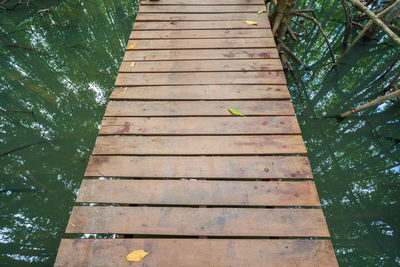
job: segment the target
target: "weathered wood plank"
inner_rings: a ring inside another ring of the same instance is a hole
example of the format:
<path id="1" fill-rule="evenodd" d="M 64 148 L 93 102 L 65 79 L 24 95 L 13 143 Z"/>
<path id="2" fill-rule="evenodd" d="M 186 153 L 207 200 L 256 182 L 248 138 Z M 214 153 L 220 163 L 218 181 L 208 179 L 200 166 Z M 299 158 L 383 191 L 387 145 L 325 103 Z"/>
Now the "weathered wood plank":
<path id="1" fill-rule="evenodd" d="M 249 134 L 302 134 L 295 116 L 273 116 L 271 117 L 165 117 L 152 117 L 148 118 L 138 117 L 105 117 L 101 126 L 99 134 L 104 135 L 127 135 L 131 134 L 138 135 L 222 135 Z"/>
<path id="2" fill-rule="evenodd" d="M 318 195 L 314 182 L 295 182 L 261 181 L 255 182 L 233 181 L 209 181 L 189 180 L 183 181 L 161 180 L 83 180 L 76 202 L 102 203 L 170 205 L 199 205 L 222 206 L 320 206 Z"/>
<path id="3" fill-rule="evenodd" d="M 110 266 L 110 262 L 115 267 L 132 266 L 132 262 L 125 261 L 125 256 L 137 248 L 152 252 L 142 260 L 141 266 L 173 266 L 177 267 L 198 266 L 204 267 L 215 266 L 224 267 L 233 266 L 237 267 L 258 266 L 268 267 L 287 266 L 308 267 L 313 266 L 338 267 L 331 241 L 327 240 L 310 240 L 298 239 L 294 240 L 274 239 L 154 239 L 136 239 L 115 239 L 111 240 L 97 239 L 62 239 L 55 265 L 56 267 L 75 266 Z"/>
<path id="4" fill-rule="evenodd" d="M 272 38 L 273 36 L 271 30 L 257 29 L 227 29 L 225 30 L 157 30 L 137 31 L 133 31 L 130 36 L 130 40 L 155 39 L 201 39 L 224 38 L 266 38 L 264 37 Z"/>
<path id="5" fill-rule="evenodd" d="M 231 100 L 239 99 L 243 100 L 256 99 L 267 99 L 271 100 L 276 99 L 290 99 L 290 95 L 286 86 L 282 85 L 248 85 L 244 86 L 240 85 L 197 85 L 175 86 L 170 86 L 167 85 L 163 86 L 125 87 L 119 87 L 115 88 L 110 97 L 111 100 L 191 100 L 219 100 L 223 99 L 228 100 L 233 99 Z"/>
<path id="6" fill-rule="evenodd" d="M 234 116 L 227 110 L 233 108 L 248 116 L 253 115 L 265 116 L 274 115 L 295 115 L 291 101 L 110 101 L 105 112 L 105 116 Z"/>
<path id="7" fill-rule="evenodd" d="M 160 136 L 156 137 L 146 136 L 98 136 L 93 151 L 93 155 L 252 155 L 291 154 L 303 154 L 307 153 L 301 135 L 268 135 L 266 136 L 166 136 Z"/>
<path id="8" fill-rule="evenodd" d="M 199 14 L 193 13 L 189 14 L 181 13 L 138 13 L 135 20 L 137 22 L 149 21 L 147 22 L 156 21 L 241 21 L 246 20 L 261 21 L 265 21 L 269 23 L 267 16 L 261 16 L 255 13 L 248 13 L 244 14 L 240 13 L 223 13 L 203 14 Z M 268 24 L 268 29 L 271 26 Z"/>
<path id="9" fill-rule="evenodd" d="M 128 47 L 135 45 L 133 51 L 142 50 L 150 50 L 154 49 L 159 50 L 182 49 L 208 49 L 231 48 L 271 48 L 275 47 L 275 43 L 273 38 L 254 38 L 250 40 L 244 39 L 176 39 L 178 40 L 170 39 L 144 40 L 128 40 Z"/>
<path id="10" fill-rule="evenodd" d="M 238 29 L 268 29 L 269 25 L 266 20 L 262 21 L 259 21 L 257 25 L 253 25 L 245 23 L 242 21 L 176 21 L 164 22 L 160 21 L 156 22 L 136 22 L 133 29 L 134 31 L 153 30 L 192 30 L 201 29 L 205 30 Z"/>
<path id="11" fill-rule="evenodd" d="M 119 71 L 121 73 L 146 72 L 148 73 L 153 72 L 208 72 L 212 71 L 215 72 L 238 71 L 260 71 L 283 70 L 282 65 L 279 59 L 250 59 L 248 60 L 220 60 L 184 61 L 163 61 L 159 62 L 151 61 L 142 61 L 133 63 L 131 62 L 122 62 Z"/>
<path id="12" fill-rule="evenodd" d="M 134 50 L 127 51 L 124 57 L 124 61 L 164 60 L 207 60 L 230 59 L 252 59 L 279 58 L 277 50 L 269 48 L 257 49 L 247 48 L 249 49 L 202 49 L 180 50 L 142 50 L 132 51 Z"/>
<path id="13" fill-rule="evenodd" d="M 218 5 L 220 6 L 214 5 L 205 6 L 199 5 L 194 6 L 170 5 L 141 5 L 139 9 L 139 13 L 255 13 L 266 6 L 263 3 L 259 5 Z M 243 21 L 247 17 L 243 14 Z"/>
<path id="14" fill-rule="evenodd" d="M 307 157 L 288 157 L 254 156 L 246 157 L 240 156 L 218 157 L 199 157 L 187 156 L 183 157 L 175 156 L 148 156 L 144 157 L 136 156 L 91 156 L 84 176 L 91 177 L 101 176 L 108 177 L 156 178 L 167 178 L 234 179 L 312 179 L 313 177 L 310 165 Z"/>
<path id="15" fill-rule="evenodd" d="M 159 85 L 163 85 L 167 84 L 172 85 L 194 85 L 221 84 L 254 84 L 277 85 L 286 85 L 286 79 L 283 71 L 266 71 L 262 72 L 258 71 L 250 72 L 245 72 L 203 72 L 181 73 L 119 73 L 114 86 L 128 86 Z"/>
<path id="16" fill-rule="evenodd" d="M 158 235 L 203 236 L 269 236 L 292 237 L 330 237 L 329 232 L 321 209 L 289 209 L 231 208 L 203 208 L 153 207 L 129 207 L 75 206 L 72 211 L 65 233 L 132 234 Z"/>
<path id="17" fill-rule="evenodd" d="M 260 0 L 204 0 L 200 1 L 196 0 L 160 0 L 156 1 L 143 1 L 139 4 L 144 5 L 204 5 L 208 6 L 213 5 L 260 5 L 264 4 L 264 1 Z"/>

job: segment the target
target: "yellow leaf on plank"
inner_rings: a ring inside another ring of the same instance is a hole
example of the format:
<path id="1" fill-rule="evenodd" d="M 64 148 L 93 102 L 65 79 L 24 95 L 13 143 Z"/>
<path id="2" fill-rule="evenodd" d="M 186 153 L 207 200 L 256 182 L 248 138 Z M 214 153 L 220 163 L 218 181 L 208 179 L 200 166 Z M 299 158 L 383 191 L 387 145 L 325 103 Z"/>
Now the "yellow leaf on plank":
<path id="1" fill-rule="evenodd" d="M 132 62 L 130 65 L 131 68 L 134 68 L 135 64 L 135 62 Z"/>
<path id="2" fill-rule="evenodd" d="M 147 252 L 141 249 L 138 249 L 133 251 L 127 255 L 125 256 L 126 260 L 130 261 L 137 262 L 141 261 L 146 255 L 150 253 L 151 252 Z"/>
<path id="3" fill-rule="evenodd" d="M 228 111 L 234 115 L 239 116 L 246 116 L 243 114 L 239 111 L 235 109 L 228 109 Z"/>
<path id="4" fill-rule="evenodd" d="M 134 45 L 130 45 L 127 49 L 127 50 L 131 50 L 135 48 L 136 46 L 136 44 L 132 44 Z"/>
<path id="5" fill-rule="evenodd" d="M 264 12 L 264 9 L 260 9 L 257 13 L 258 14 L 260 14 Z"/>
<path id="6" fill-rule="evenodd" d="M 256 21 L 244 20 L 246 21 L 242 21 L 245 23 L 251 25 L 256 25 L 259 23 Z"/>

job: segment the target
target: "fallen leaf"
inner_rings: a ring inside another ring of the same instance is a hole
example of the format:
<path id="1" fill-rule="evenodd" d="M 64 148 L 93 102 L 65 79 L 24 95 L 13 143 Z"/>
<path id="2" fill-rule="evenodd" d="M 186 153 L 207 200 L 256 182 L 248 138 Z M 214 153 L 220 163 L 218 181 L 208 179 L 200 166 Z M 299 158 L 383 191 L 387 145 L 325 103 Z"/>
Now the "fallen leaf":
<path id="1" fill-rule="evenodd" d="M 130 65 L 131 69 L 132 68 L 135 66 L 135 62 L 132 62 Z"/>
<path id="2" fill-rule="evenodd" d="M 128 254 L 125 258 L 129 261 L 138 262 L 142 260 L 146 255 L 150 253 L 151 252 L 147 252 L 141 249 L 137 250 L 135 250 Z"/>
<path id="3" fill-rule="evenodd" d="M 244 20 L 246 21 L 242 21 L 245 23 L 251 25 L 256 25 L 259 23 L 256 21 Z"/>
<path id="4" fill-rule="evenodd" d="M 228 109 L 228 111 L 234 115 L 239 116 L 246 116 L 239 111 L 234 109 L 233 109 Z"/>
<path id="5" fill-rule="evenodd" d="M 260 9 L 257 13 L 258 14 L 260 14 L 264 12 L 264 9 Z"/>
<path id="6" fill-rule="evenodd" d="M 132 44 L 134 45 L 130 45 L 127 49 L 127 50 L 131 50 L 135 48 L 136 46 L 136 44 Z"/>

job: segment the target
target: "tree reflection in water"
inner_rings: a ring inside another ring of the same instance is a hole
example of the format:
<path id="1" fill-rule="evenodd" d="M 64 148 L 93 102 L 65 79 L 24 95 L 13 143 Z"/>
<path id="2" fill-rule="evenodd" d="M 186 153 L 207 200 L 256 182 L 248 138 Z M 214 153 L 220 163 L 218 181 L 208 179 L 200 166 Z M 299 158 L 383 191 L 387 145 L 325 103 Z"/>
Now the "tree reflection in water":
<path id="1" fill-rule="evenodd" d="M 47 1 L 35 1 L 28 7 L 24 4 L 11 11 L 0 11 L 0 70 L 1 162 L 2 178 L 0 182 L 1 206 L 0 223 L 1 263 L 5 265 L 48 265 L 52 264 L 91 151 L 105 107 L 108 96 L 111 92 L 135 15 L 133 3 L 125 0 L 75 1 L 57 2 L 49 11 L 37 15 L 38 10 L 49 8 Z M 396 59 L 400 49 L 382 35 L 378 41 L 360 42 L 335 70 L 330 70 L 330 61 L 325 42 L 316 30 L 301 37 L 299 43 L 292 43 L 290 48 L 303 60 L 306 66 L 295 67 L 294 76 L 288 73 L 288 81 L 298 118 L 308 150 L 318 189 L 339 262 L 342 266 L 377 265 L 393 266 L 400 264 L 400 207 L 399 172 L 400 104 L 389 102 L 341 121 L 322 117 L 348 110 L 379 96 L 400 68 L 399 64 L 382 79 L 378 79 Z M 336 54 L 340 55 L 343 32 L 343 12 L 338 1 L 299 1 L 298 8 L 307 8 L 317 4 L 319 18 L 331 40 Z M 10 5 L 18 1 L 8 0 Z"/>

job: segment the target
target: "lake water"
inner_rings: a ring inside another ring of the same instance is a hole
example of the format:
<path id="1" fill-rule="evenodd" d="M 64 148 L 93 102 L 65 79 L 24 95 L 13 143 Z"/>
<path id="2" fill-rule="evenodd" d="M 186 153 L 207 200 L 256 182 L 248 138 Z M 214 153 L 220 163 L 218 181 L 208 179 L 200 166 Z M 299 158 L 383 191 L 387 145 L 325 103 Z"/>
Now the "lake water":
<path id="1" fill-rule="evenodd" d="M 59 1 L 54 7 L 44 0 L 32 2 L 28 7 L 25 2 L 14 10 L 0 10 L 0 143 L 1 169 L 0 192 L 0 265 L 21 266 L 45 266 L 52 265 L 92 149 L 108 97 L 111 92 L 135 15 L 135 4 L 126 0 Z M 304 62 L 304 67 L 293 64 L 294 72 L 288 74 L 288 83 L 307 147 L 316 182 L 338 260 L 341 266 L 400 266 L 400 144 L 400 102 L 388 102 L 342 121 L 328 117 L 348 110 L 379 96 L 400 68 L 399 63 L 384 78 L 378 79 L 398 57 L 400 49 L 382 35 L 379 40 L 360 42 L 335 70 L 330 70 L 331 60 L 322 36 L 310 26 L 310 32 L 301 33 L 302 28 L 294 28 L 303 35 L 297 43 L 288 41 L 289 45 Z M 338 1 L 319 1 L 316 11 L 333 45 L 337 57 L 340 53 L 343 33 L 343 11 Z M 315 2 L 301 1 L 298 8 L 307 8 Z M 36 12 L 50 7 L 50 12 Z M 8 4 L 12 7 L 17 1 L 10 0 Z"/>

